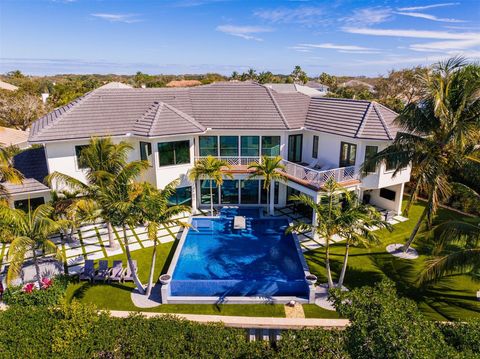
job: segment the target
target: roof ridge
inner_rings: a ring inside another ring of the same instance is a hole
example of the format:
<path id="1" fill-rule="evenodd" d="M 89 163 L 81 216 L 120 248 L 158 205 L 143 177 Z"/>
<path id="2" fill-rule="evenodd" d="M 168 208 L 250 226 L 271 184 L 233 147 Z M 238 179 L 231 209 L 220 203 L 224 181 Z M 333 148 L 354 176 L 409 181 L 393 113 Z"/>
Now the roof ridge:
<path id="1" fill-rule="evenodd" d="M 180 116 L 188 121 L 196 127 L 201 130 L 204 131 L 206 130 L 206 127 L 204 126 L 196 120 L 191 116 L 169 104 L 162 102 L 163 105 L 176 113 Z"/>
<path id="2" fill-rule="evenodd" d="M 280 107 L 274 97 L 270 89 L 264 85 L 258 84 L 259 85 L 263 87 L 267 92 L 272 101 L 280 116 L 283 122 L 287 129 L 291 129 L 291 128 L 289 124 Z"/>
<path id="3" fill-rule="evenodd" d="M 162 111 L 164 107 L 165 103 L 161 101 L 154 101 L 153 106 L 157 106 L 154 117 L 150 125 L 150 127 L 148 133 L 148 137 L 150 137 L 152 130 L 153 127 L 156 122 L 159 118 Z"/>
<path id="4" fill-rule="evenodd" d="M 358 137 L 366 126 L 366 122 L 371 111 L 372 106 L 372 102 L 370 102 L 362 117 L 360 124 L 356 132 L 354 137 Z"/>
<path id="5" fill-rule="evenodd" d="M 380 120 L 389 139 L 393 140 L 393 136 L 392 136 L 388 127 L 380 111 L 376 108 L 377 102 L 372 101 L 372 104 Z"/>
<path id="6" fill-rule="evenodd" d="M 313 96 L 313 98 L 316 98 L 324 100 L 329 100 L 343 102 L 354 102 L 367 103 L 371 103 L 374 101 L 368 100 L 359 99 L 341 98 L 332 97 L 320 96 Z"/>

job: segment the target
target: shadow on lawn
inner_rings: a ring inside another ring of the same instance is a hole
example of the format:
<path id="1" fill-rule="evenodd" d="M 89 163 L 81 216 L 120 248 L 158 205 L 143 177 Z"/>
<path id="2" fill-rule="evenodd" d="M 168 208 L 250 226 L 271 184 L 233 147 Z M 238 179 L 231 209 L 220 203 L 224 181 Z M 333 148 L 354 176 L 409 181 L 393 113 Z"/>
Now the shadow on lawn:
<path id="1" fill-rule="evenodd" d="M 120 283 L 94 283 L 84 282 L 79 284 L 80 286 L 76 289 L 74 291 L 72 295 L 72 300 L 73 298 L 77 299 L 81 299 L 85 297 L 85 295 L 89 289 L 97 287 L 110 287 L 125 291 L 131 292 L 134 288 L 130 286 Z"/>

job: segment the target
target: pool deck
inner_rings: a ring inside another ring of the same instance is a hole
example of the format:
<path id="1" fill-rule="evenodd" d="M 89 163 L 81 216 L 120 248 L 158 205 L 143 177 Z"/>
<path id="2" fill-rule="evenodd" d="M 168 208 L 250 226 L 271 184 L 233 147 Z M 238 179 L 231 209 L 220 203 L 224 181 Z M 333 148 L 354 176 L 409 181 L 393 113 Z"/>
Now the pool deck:
<path id="1" fill-rule="evenodd" d="M 256 328 L 271 329 L 291 329 L 314 328 L 337 329 L 342 329 L 349 325 L 348 319 L 330 319 L 308 318 L 287 318 L 265 317 L 228 316 L 214 315 L 183 314 L 165 313 L 139 312 L 117 311 L 110 311 L 110 316 L 121 318 L 125 318 L 134 313 L 143 315 L 148 318 L 163 316 L 174 316 L 183 319 L 200 323 L 221 323 L 228 327 L 252 329 Z"/>

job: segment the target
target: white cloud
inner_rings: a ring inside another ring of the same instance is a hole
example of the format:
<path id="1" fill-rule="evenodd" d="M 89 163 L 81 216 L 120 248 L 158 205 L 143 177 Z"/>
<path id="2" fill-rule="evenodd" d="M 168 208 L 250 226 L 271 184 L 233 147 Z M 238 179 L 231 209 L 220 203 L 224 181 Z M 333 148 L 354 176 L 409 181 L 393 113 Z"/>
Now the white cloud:
<path id="1" fill-rule="evenodd" d="M 467 21 L 462 20 L 447 18 L 439 18 L 433 15 L 423 13 L 413 12 L 396 12 L 396 14 L 413 17 L 418 18 L 426 19 L 428 20 L 440 22 L 457 23 L 462 23 Z"/>
<path id="2" fill-rule="evenodd" d="M 410 11 L 423 10 L 433 8 L 449 6 L 453 6 L 461 4 L 458 2 L 454 2 L 456 3 L 441 3 L 428 5 L 422 6 L 418 6 L 406 7 L 398 8 L 399 11 Z"/>
<path id="3" fill-rule="evenodd" d="M 305 43 L 307 44 L 300 44 L 297 46 L 308 48 L 317 48 L 330 49 L 348 51 L 361 51 L 376 50 L 374 49 L 355 45 L 341 45 L 329 43 L 313 44 Z"/>
<path id="4" fill-rule="evenodd" d="M 300 7 L 295 9 L 289 8 L 281 8 L 265 10 L 258 10 L 254 12 L 254 16 L 273 23 L 296 23 L 306 25 L 313 25 L 317 23 L 322 23 L 326 21 L 326 19 L 321 17 L 325 15 L 324 9 L 317 7 Z"/>
<path id="5" fill-rule="evenodd" d="M 255 26 L 245 26 L 225 25 L 221 25 L 216 28 L 216 30 L 224 33 L 230 35 L 240 37 L 244 39 L 249 40 L 263 41 L 263 39 L 253 35 L 255 34 L 264 33 L 273 31 L 273 29 L 267 27 Z"/>
<path id="6" fill-rule="evenodd" d="M 92 13 L 91 16 L 105 20 L 111 22 L 133 23 L 143 21 L 137 18 L 138 15 L 134 14 L 124 14 L 102 13 Z"/>
<path id="7" fill-rule="evenodd" d="M 446 41 L 440 41 L 418 44 L 414 44 L 410 45 L 410 49 L 415 51 L 430 52 L 444 52 L 450 50 L 463 50 L 475 47 L 480 45 L 480 35 L 479 37 L 466 40 Z"/>
<path id="8" fill-rule="evenodd" d="M 402 37 L 415 38 L 428 38 L 432 39 L 455 40 L 468 40 L 480 37 L 479 33 L 464 33 L 441 31 L 415 30 L 393 29 L 374 29 L 370 28 L 348 27 L 344 27 L 342 31 L 349 33 L 366 35 L 377 36 Z"/>
<path id="9" fill-rule="evenodd" d="M 363 26 L 368 25 L 372 25 L 382 23 L 391 19 L 392 15 L 392 11 L 390 8 L 374 7 L 372 8 L 368 8 L 358 9 L 354 11 L 352 15 L 341 19 L 350 25 Z"/>

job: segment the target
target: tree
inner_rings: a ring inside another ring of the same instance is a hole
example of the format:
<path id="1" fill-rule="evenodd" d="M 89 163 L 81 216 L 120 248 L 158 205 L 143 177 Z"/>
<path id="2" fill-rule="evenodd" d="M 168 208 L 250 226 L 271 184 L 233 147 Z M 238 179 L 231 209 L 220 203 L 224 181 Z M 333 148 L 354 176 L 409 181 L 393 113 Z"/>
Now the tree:
<path id="1" fill-rule="evenodd" d="M 432 232 L 436 240 L 435 246 L 433 251 L 434 257 L 427 261 L 420 278 L 420 283 L 435 282 L 447 275 L 473 273 L 478 275 L 480 268 L 480 223 L 471 223 L 459 220 L 451 220 L 438 225 Z"/>
<path id="2" fill-rule="evenodd" d="M 251 80 L 256 80 L 257 78 L 256 70 L 252 68 L 249 68 L 246 74 L 246 79 Z"/>
<path id="3" fill-rule="evenodd" d="M 258 75 L 258 82 L 262 84 L 269 83 L 273 82 L 273 74 L 269 71 L 260 72 Z"/>
<path id="4" fill-rule="evenodd" d="M 78 77 L 72 76 L 66 79 L 63 79 L 56 83 L 51 90 L 50 95 L 48 99 L 48 103 L 55 107 L 63 106 L 93 90 L 101 86 L 103 84 L 97 78 L 93 76 L 88 76 L 86 75 Z"/>
<path id="5" fill-rule="evenodd" d="M 210 190 L 210 197 L 211 215 L 214 216 L 213 199 L 213 183 L 214 181 L 217 187 L 223 185 L 223 177 L 234 178 L 230 173 L 226 173 L 222 171 L 222 168 L 230 169 L 232 167 L 225 161 L 212 156 L 208 156 L 196 161 L 194 166 L 189 172 L 188 176 L 192 181 L 196 181 L 200 179 L 209 180 Z"/>
<path id="6" fill-rule="evenodd" d="M 11 284 L 12 281 L 20 275 L 27 251 L 32 253 L 38 284 L 42 286 L 40 268 L 38 262 L 38 257 L 37 250 L 42 249 L 46 252 L 54 253 L 56 258 L 60 260 L 64 259 L 61 250 L 48 238 L 52 235 L 56 233 L 66 225 L 63 221 L 55 221 L 50 218 L 53 209 L 50 205 L 44 204 L 39 206 L 34 211 L 29 207 L 28 213 L 18 209 L 13 209 L 5 205 L 0 205 L 0 219 L 3 225 L 8 227 L 7 231 L 11 234 L 7 238 L 11 241 L 9 252 L 10 264 L 7 275 L 7 284 Z"/>
<path id="7" fill-rule="evenodd" d="M 10 127 L 22 130 L 27 130 L 33 122 L 44 115 L 47 111 L 39 96 L 22 91 L 0 91 L 0 122 L 2 126 Z"/>
<path id="8" fill-rule="evenodd" d="M 80 152 L 79 165 L 85 170 L 86 183 L 68 175 L 58 172 L 54 172 L 47 177 L 47 182 L 52 186 L 65 186 L 71 190 L 76 192 L 81 196 L 96 202 L 98 192 L 106 187 L 123 169 L 127 163 L 128 152 L 134 148 L 128 142 L 124 141 L 114 144 L 110 137 L 105 138 L 92 138 L 87 146 Z M 99 205 L 98 215 L 106 222 L 108 231 L 109 242 L 109 246 L 113 248 L 115 244 L 112 225 L 107 211 Z"/>
<path id="9" fill-rule="evenodd" d="M 385 228 L 392 231 L 392 226 L 387 222 L 383 220 L 381 214 L 372 206 L 361 203 L 353 192 L 343 192 L 342 206 L 341 213 L 345 224 L 340 229 L 340 234 L 345 240 L 345 246 L 344 259 L 337 286 L 342 288 L 346 272 L 350 246 L 356 246 L 361 245 L 367 248 L 370 244 L 379 243 L 378 235 L 373 230 L 374 226 L 378 229 Z"/>
<path id="10" fill-rule="evenodd" d="M 306 84 L 304 83 L 308 82 L 308 77 L 305 71 L 303 71 L 301 67 L 298 65 L 297 65 L 292 72 L 290 76 L 292 76 L 291 77 L 295 83 L 301 83 Z"/>
<path id="11" fill-rule="evenodd" d="M 461 58 L 453 58 L 447 61 L 436 64 L 423 79 L 423 91 L 420 99 L 409 104 L 395 121 L 400 130 L 392 144 L 364 163 L 363 169 L 374 167 L 385 161 L 395 168 L 394 175 L 407 166 L 412 165 L 413 185 L 411 197 L 406 209 L 407 214 L 412 203 L 416 200 L 419 193 L 424 193 L 427 198 L 427 203 L 403 249 L 407 251 L 413 242 L 423 222 L 426 221 L 427 227 L 431 228 L 433 218 L 441 200 L 447 198 L 451 192 L 451 184 L 449 173 L 475 151 L 475 146 L 480 142 L 480 67 L 475 64 L 468 64 Z"/>
<path id="12" fill-rule="evenodd" d="M 253 169 L 254 171 L 248 178 L 250 179 L 258 177 L 263 177 L 263 189 L 266 190 L 267 200 L 268 214 L 273 215 L 274 206 L 274 202 L 270 202 L 270 189 L 273 194 L 274 186 L 274 181 L 282 182 L 286 182 L 286 178 L 283 172 L 281 172 L 285 170 L 285 166 L 282 163 L 283 160 L 281 156 L 273 157 L 263 156 L 260 162 L 256 163 L 251 163 L 248 167 L 248 169 Z"/>
<path id="13" fill-rule="evenodd" d="M 230 77 L 230 80 L 237 80 L 239 79 L 239 75 L 237 71 L 233 71 Z"/>
<path id="14" fill-rule="evenodd" d="M 127 226 L 131 228 L 137 226 L 140 222 L 141 218 L 140 207 L 141 197 L 143 190 L 143 185 L 139 183 L 135 183 L 135 179 L 149 166 L 147 162 L 143 161 L 134 161 L 124 165 L 120 171 L 115 175 L 111 176 L 111 180 L 102 184 L 96 191 L 97 200 L 102 210 L 102 214 L 109 218 L 111 224 L 122 228 L 125 250 L 130 268 L 134 268 L 131 255 L 127 233 Z M 145 293 L 144 288 L 135 271 L 132 271 L 133 280 L 141 294 Z"/>
<path id="15" fill-rule="evenodd" d="M 0 146 L 0 196 L 5 198 L 9 198 L 9 194 L 4 185 L 4 182 L 8 182 L 16 184 L 22 183 L 23 175 L 17 170 L 13 166 L 12 154 L 8 147 L 6 148 Z"/>
<path id="16" fill-rule="evenodd" d="M 181 227 L 188 227 L 187 223 L 175 217 L 179 214 L 192 211 L 189 206 L 181 205 L 170 205 L 170 199 L 174 194 L 179 183 L 179 179 L 168 184 L 161 190 L 154 188 L 148 184 L 144 184 L 140 203 L 141 221 L 146 223 L 147 231 L 149 239 L 154 242 L 148 282 L 146 291 L 146 295 L 149 296 L 152 288 L 158 240 L 157 233 L 161 226 L 165 227 L 172 225 L 177 225 Z"/>
<path id="17" fill-rule="evenodd" d="M 337 79 L 335 76 L 327 74 L 328 73 L 323 72 L 319 77 L 320 84 L 321 83 L 329 87 L 330 91 L 332 91 L 336 88 L 337 84 Z"/>

